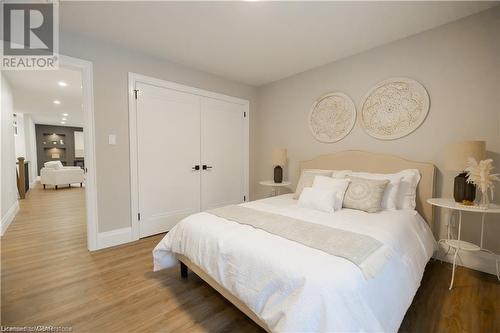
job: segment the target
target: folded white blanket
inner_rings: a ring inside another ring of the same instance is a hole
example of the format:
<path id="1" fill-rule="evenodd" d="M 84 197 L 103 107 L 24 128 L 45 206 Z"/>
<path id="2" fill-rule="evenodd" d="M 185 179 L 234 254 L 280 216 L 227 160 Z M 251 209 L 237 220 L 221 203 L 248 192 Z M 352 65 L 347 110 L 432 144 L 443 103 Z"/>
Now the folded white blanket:
<path id="1" fill-rule="evenodd" d="M 251 226 L 270 233 L 322 251 L 326 253 L 344 258 L 350 261 L 359 267 L 366 278 L 370 277 L 374 277 L 387 261 L 391 254 L 390 250 L 379 241 L 370 236 L 336 228 L 330 226 L 307 222 L 294 218 L 278 214 L 271 213 L 237 205 L 231 205 L 210 210 L 206 212 L 231 221 Z"/>

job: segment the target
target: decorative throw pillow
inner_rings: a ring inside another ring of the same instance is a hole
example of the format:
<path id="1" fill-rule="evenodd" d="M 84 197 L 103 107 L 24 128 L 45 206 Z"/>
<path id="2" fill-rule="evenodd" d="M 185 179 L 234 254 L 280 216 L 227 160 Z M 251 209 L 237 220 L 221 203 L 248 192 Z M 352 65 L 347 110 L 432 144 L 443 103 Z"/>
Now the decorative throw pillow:
<path id="1" fill-rule="evenodd" d="M 336 195 L 335 191 L 327 189 L 308 187 L 304 187 L 302 191 L 298 203 L 302 207 L 313 209 L 329 213 L 334 213 L 334 206 L 336 199 L 335 195 Z"/>
<path id="2" fill-rule="evenodd" d="M 344 197 L 343 207 L 365 211 L 371 213 L 376 212 L 380 210 L 383 196 L 389 180 L 377 180 L 354 177 L 350 177 L 350 182 Z"/>
<path id="3" fill-rule="evenodd" d="M 296 187 L 296 190 L 293 196 L 293 199 L 299 199 L 300 196 L 303 189 L 303 188 L 308 187 L 312 187 L 313 181 L 315 176 L 319 175 L 326 176 L 330 177 L 334 171 L 330 170 L 310 169 L 304 169 L 302 172 Z"/>
<path id="4" fill-rule="evenodd" d="M 304 169 L 301 173 L 299 180 L 296 187 L 296 190 L 293 196 L 295 200 L 299 198 L 303 188 L 306 187 L 312 187 L 314 177 L 318 175 L 336 178 L 346 178 L 346 175 L 352 171 L 348 170 L 334 170 L 312 169 Z"/>
<path id="5" fill-rule="evenodd" d="M 363 172 L 351 172 L 348 176 L 360 177 L 360 178 L 380 180 L 384 180 L 386 179 L 390 181 L 385 190 L 383 198 L 382 197 L 381 208 L 383 210 L 397 210 L 397 202 L 400 184 L 401 183 L 402 175 L 398 174 L 383 174 Z"/>
<path id="6" fill-rule="evenodd" d="M 400 177 L 400 182 L 395 200 L 396 204 L 396 209 L 403 210 L 415 210 L 416 206 L 416 190 L 421 177 L 418 169 L 406 169 L 399 172 L 390 174 L 380 174 L 361 172 L 352 172 L 347 176 L 352 176 L 366 178 L 371 178 L 365 175 L 371 175 L 375 179 L 390 179 L 392 184 L 392 180 L 395 177 Z M 384 207 L 384 203 L 385 199 L 383 199 L 382 206 L 387 209 L 392 209 L 390 208 Z M 390 187 L 390 183 L 386 190 L 386 194 Z"/>
<path id="7" fill-rule="evenodd" d="M 334 210 L 337 211 L 341 209 L 345 193 L 349 183 L 349 179 L 338 179 L 330 177 L 320 176 L 315 176 L 312 187 L 315 188 L 326 189 L 334 191 L 336 194 L 335 199 Z"/>

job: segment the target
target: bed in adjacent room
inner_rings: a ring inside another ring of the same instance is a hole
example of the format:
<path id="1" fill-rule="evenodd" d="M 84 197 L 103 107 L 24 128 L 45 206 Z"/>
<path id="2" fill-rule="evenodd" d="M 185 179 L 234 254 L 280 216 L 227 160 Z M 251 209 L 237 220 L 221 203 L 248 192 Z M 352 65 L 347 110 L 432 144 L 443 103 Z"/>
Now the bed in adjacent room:
<path id="1" fill-rule="evenodd" d="M 305 194 L 288 194 L 192 215 L 178 223 L 154 249 L 155 271 L 182 263 L 186 265 L 267 331 L 373 331 L 396 332 L 419 286 L 426 264 L 434 252 L 435 244 L 431 229 L 432 208 L 425 204 L 425 199 L 432 196 L 434 184 L 434 165 L 426 163 L 415 162 L 392 156 L 355 151 L 348 151 L 324 156 L 301 163 L 302 174 L 307 170 L 348 170 L 351 184 L 355 179 L 378 178 L 373 173 L 385 174 L 415 171 L 420 178 L 415 184 L 413 198 L 401 196 L 401 200 L 413 200 L 414 206 L 404 207 L 393 197 L 394 207 L 371 212 L 367 207 L 345 208 L 329 211 L 315 206 L 309 207 Z M 404 177 L 394 175 L 394 183 L 402 192 Z M 389 205 L 387 201 L 389 181 L 385 180 L 384 205 Z M 310 184 L 303 189 L 315 188 Z M 412 193 L 408 187 L 405 193 Z"/>

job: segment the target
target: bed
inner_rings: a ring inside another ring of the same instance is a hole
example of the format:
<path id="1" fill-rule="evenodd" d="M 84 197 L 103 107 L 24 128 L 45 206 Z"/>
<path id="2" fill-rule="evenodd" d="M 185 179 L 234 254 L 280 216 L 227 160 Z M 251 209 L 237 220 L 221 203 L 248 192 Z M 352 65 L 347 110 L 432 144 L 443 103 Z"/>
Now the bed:
<path id="1" fill-rule="evenodd" d="M 343 209 L 332 214 L 300 207 L 290 194 L 245 203 L 241 206 L 264 212 L 285 216 L 317 225 L 325 225 L 370 236 L 379 241 L 392 252 L 375 276 L 368 277 L 350 261 L 252 227 L 234 222 L 206 212 L 191 215 L 177 224 L 154 249 L 154 269 L 159 270 L 181 264 L 181 276 L 186 276 L 188 267 L 264 329 L 270 332 L 282 332 L 373 331 L 396 332 L 420 284 L 425 267 L 434 252 L 436 244 L 432 234 L 433 210 L 424 200 L 433 196 L 435 167 L 431 164 L 411 161 L 395 156 L 356 151 L 347 151 L 322 156 L 300 163 L 300 169 L 345 169 L 378 173 L 389 173 L 407 169 L 418 169 L 421 177 L 417 190 L 416 210 L 400 210 L 369 213 L 351 209 Z"/>

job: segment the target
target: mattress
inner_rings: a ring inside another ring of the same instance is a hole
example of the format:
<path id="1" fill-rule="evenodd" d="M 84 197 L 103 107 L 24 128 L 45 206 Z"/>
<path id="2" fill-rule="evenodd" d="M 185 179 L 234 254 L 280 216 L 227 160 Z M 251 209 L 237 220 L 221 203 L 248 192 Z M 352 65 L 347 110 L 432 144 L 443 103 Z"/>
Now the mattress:
<path id="1" fill-rule="evenodd" d="M 311 223 L 316 223 L 371 236 L 391 249 L 391 256 L 374 278 L 366 278 L 358 267 L 347 260 L 249 226 L 240 224 L 204 212 L 192 215 L 179 222 L 160 242 L 153 251 L 155 270 L 176 266 L 178 262 L 176 255 L 180 254 L 186 257 L 253 311 L 272 331 L 287 332 L 377 331 L 396 332 L 420 284 L 425 267 L 434 252 L 436 244 L 428 225 L 415 210 L 382 211 L 377 213 L 368 213 L 356 210 L 343 209 L 334 213 L 326 213 L 301 207 L 289 194 L 241 204 L 246 207 L 292 217 Z"/>

